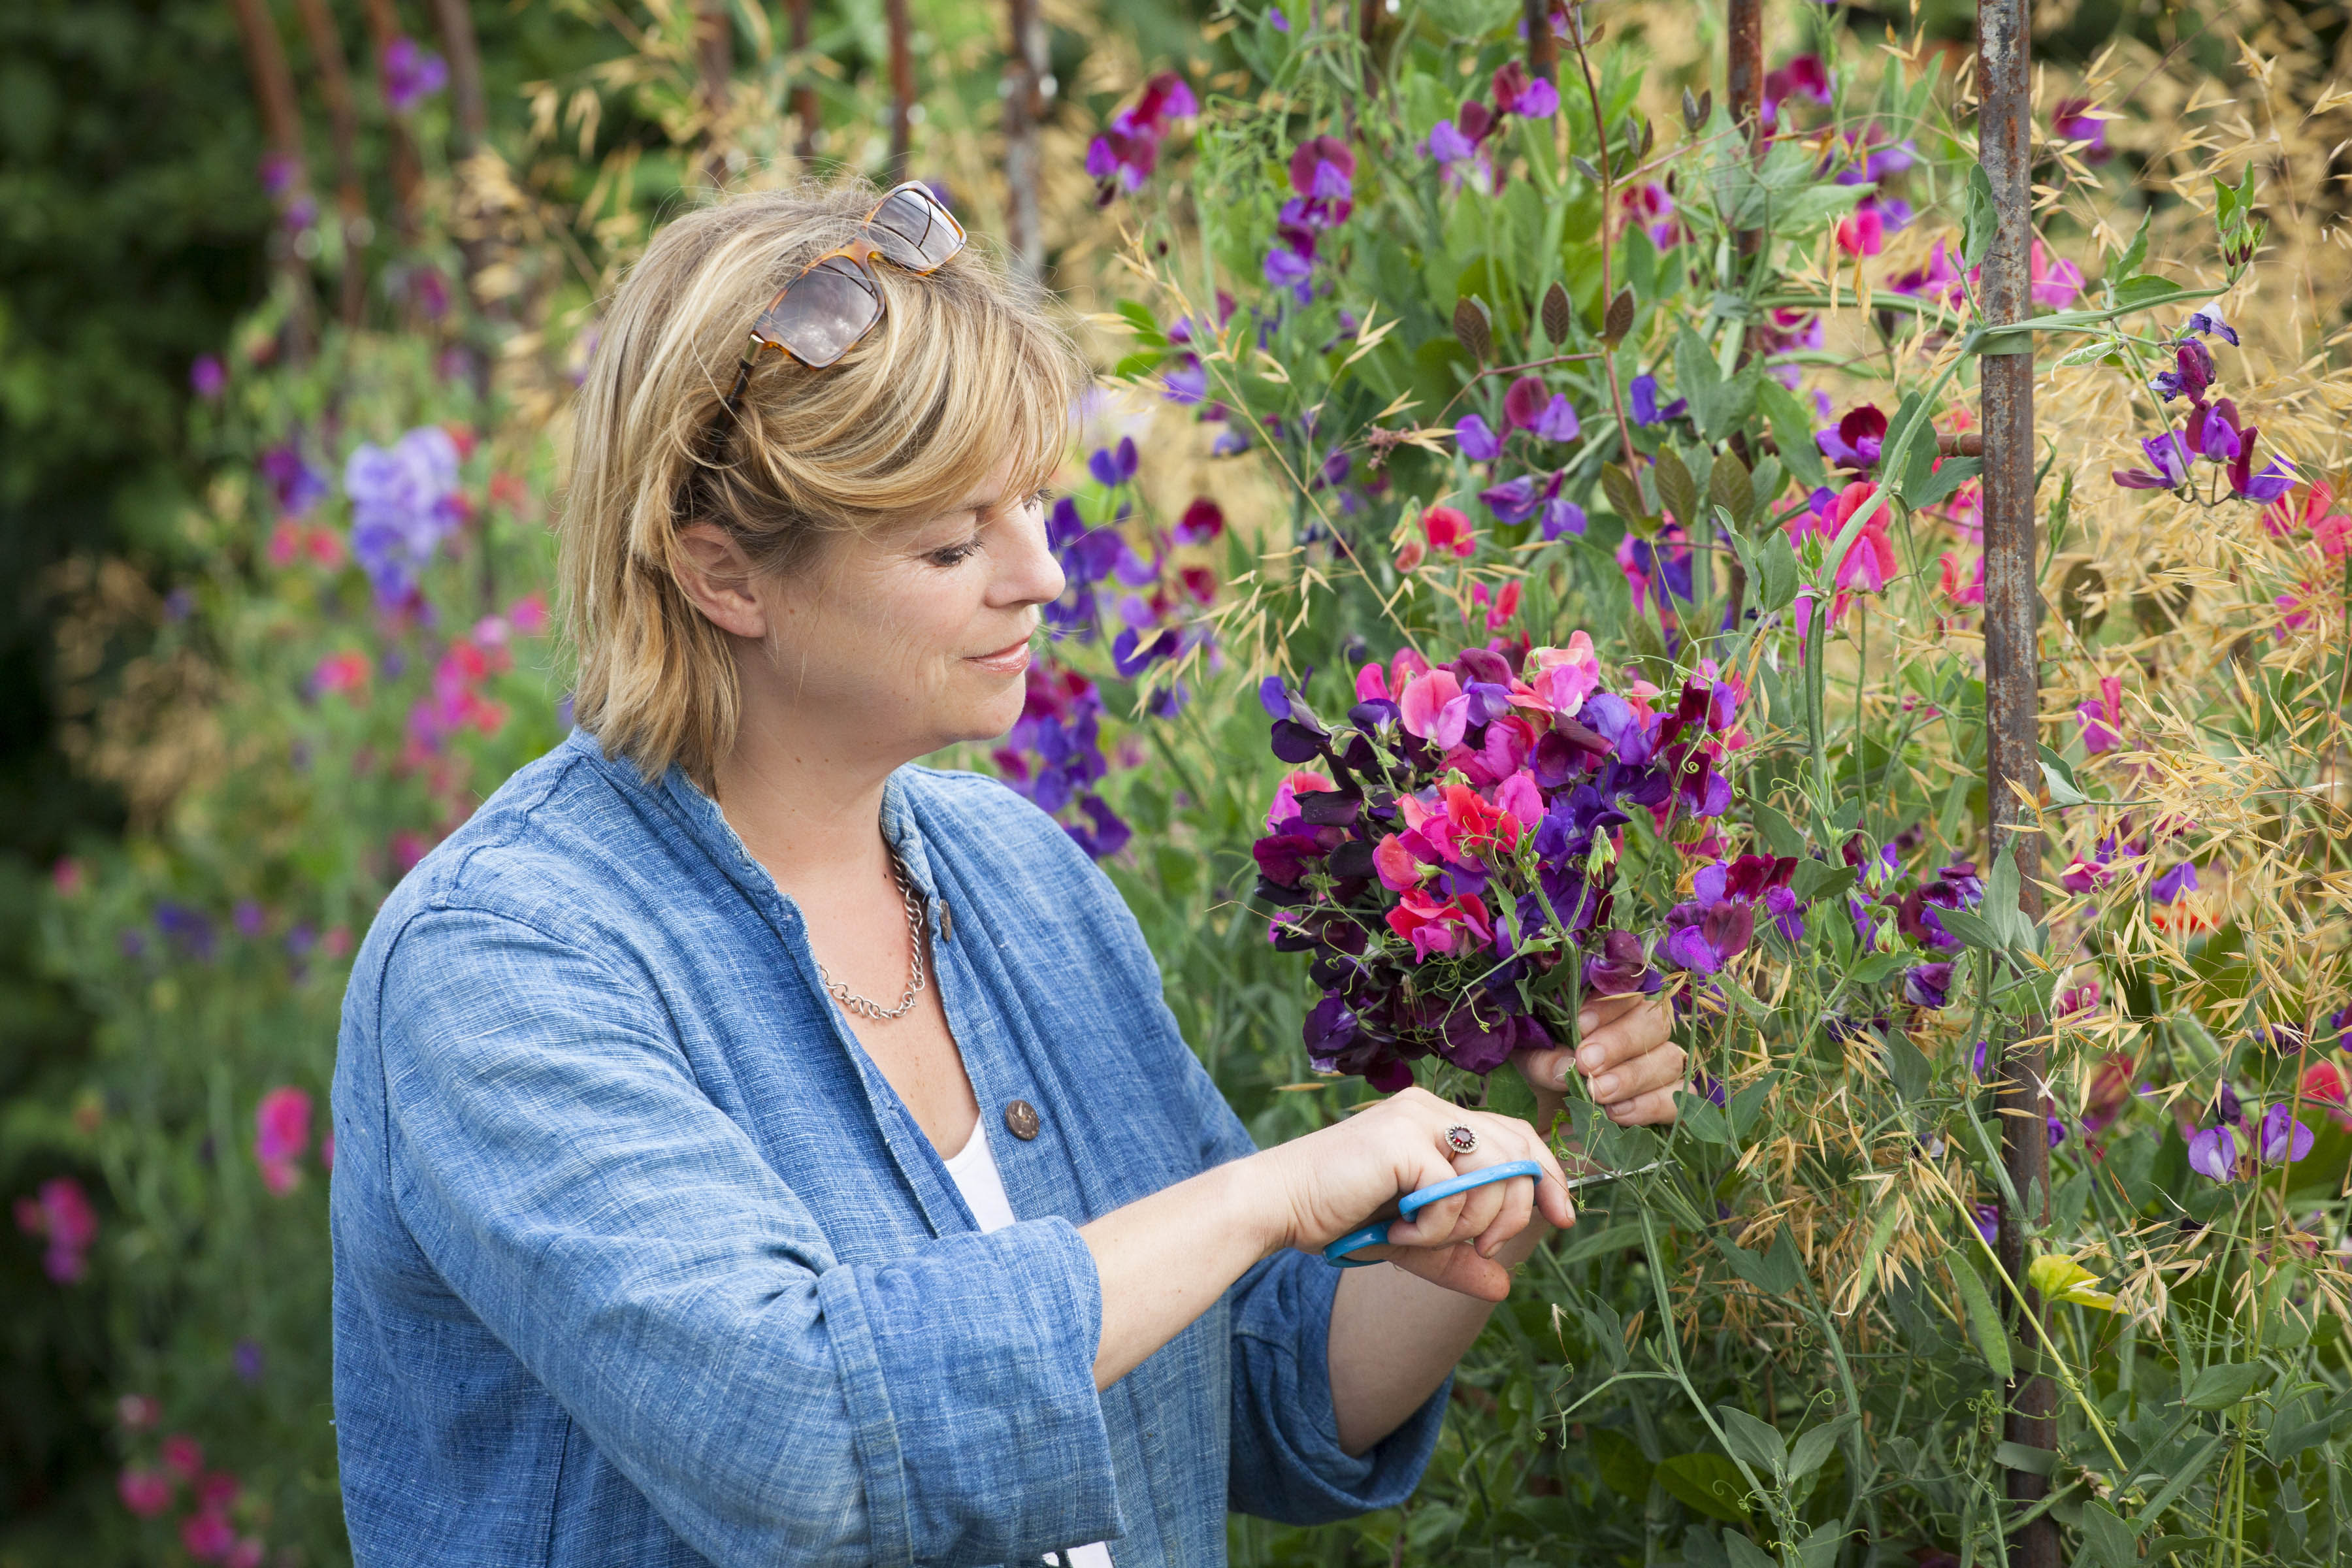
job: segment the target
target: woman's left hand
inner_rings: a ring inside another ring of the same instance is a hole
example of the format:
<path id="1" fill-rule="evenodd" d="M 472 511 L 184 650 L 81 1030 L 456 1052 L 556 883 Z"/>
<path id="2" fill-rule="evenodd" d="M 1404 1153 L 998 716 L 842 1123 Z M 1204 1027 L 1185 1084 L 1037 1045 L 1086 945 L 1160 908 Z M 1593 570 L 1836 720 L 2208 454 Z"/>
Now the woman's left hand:
<path id="1" fill-rule="evenodd" d="M 1535 1125 L 1548 1131 L 1563 1106 L 1571 1067 L 1590 1079 L 1593 1096 L 1612 1121 L 1625 1126 L 1670 1122 L 1675 1118 L 1675 1091 L 1685 1084 L 1685 1052 L 1671 1041 L 1672 1009 L 1655 997 L 1626 996 L 1587 1001 L 1578 1020 L 1582 1043 L 1574 1053 L 1565 1048 L 1522 1051 L 1516 1060 L 1538 1100 Z"/>

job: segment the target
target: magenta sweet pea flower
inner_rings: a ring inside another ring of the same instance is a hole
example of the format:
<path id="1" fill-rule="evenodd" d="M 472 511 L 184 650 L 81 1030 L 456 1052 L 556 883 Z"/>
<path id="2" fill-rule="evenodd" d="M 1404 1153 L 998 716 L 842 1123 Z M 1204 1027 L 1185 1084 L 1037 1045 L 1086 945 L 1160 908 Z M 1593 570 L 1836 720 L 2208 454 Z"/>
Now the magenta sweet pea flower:
<path id="1" fill-rule="evenodd" d="M 2123 721 L 2120 678 L 2108 677 L 2101 679 L 2101 697 L 2079 704 L 2077 710 L 2084 748 L 2090 754 L 2096 755 L 2116 748 L 2121 744 L 2120 728 Z"/>
<path id="2" fill-rule="evenodd" d="M 2093 107 L 2090 100 L 2082 98 L 2069 98 L 2061 100 L 2053 111 L 2052 126 L 2054 136 L 2061 141 L 2085 143 L 2074 151 L 2085 164 L 2096 164 L 2107 161 L 2113 154 L 2106 142 L 2105 121 L 2084 112 Z"/>
<path id="3" fill-rule="evenodd" d="M 1906 999 L 1915 1005 L 1927 1009 L 1940 1009 L 1948 1005 L 1952 963 L 1941 962 L 1913 966 L 1905 973 L 1904 993 Z"/>
<path id="4" fill-rule="evenodd" d="M 1889 426 L 1886 415 L 1872 405 L 1864 404 L 1847 413 L 1834 428 L 1816 432 L 1815 440 L 1822 454 L 1841 468 L 1863 473 L 1876 468 Z"/>
<path id="5" fill-rule="evenodd" d="M 1474 461 L 1490 461 L 1499 457 L 1502 449 L 1502 437 L 1496 435 L 1481 416 L 1474 414 L 1465 416 L 1454 427 L 1457 447 L 1463 456 Z"/>
<path id="6" fill-rule="evenodd" d="M 1898 274 L 1888 280 L 1888 288 L 1893 291 L 1922 299 L 1937 299 L 1955 303 L 1964 297 L 1965 291 L 1960 274 L 1948 255 L 1947 242 L 1939 239 L 1935 243 L 1928 262 L 1920 268 Z"/>
<path id="7" fill-rule="evenodd" d="M 424 100 L 443 89 L 448 79 L 447 66 L 441 57 L 425 50 L 415 40 L 401 36 L 385 47 L 380 64 L 381 83 L 386 105 L 395 114 L 404 115 L 414 110 Z"/>
<path id="8" fill-rule="evenodd" d="M 222 360 L 217 355 L 207 353 L 197 356 L 191 365 L 189 378 L 192 390 L 206 402 L 216 401 L 226 388 L 227 374 Z"/>
<path id="9" fill-rule="evenodd" d="M 1441 120 L 1433 129 L 1424 145 L 1430 156 L 1442 165 L 1451 165 L 1471 159 L 1476 151 L 1475 144 L 1459 130 L 1453 120 Z"/>

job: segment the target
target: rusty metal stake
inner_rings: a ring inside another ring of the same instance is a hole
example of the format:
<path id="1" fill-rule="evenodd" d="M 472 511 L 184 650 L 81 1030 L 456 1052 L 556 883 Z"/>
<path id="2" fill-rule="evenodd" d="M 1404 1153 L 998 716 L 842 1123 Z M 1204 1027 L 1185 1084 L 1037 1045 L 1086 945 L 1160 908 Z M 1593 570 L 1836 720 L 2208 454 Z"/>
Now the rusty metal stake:
<path id="1" fill-rule="evenodd" d="M 1760 147 L 1762 136 L 1761 111 L 1762 66 L 1761 0 L 1728 0 L 1727 32 L 1727 107 L 1734 125 L 1745 132 L 1752 148 Z"/>
<path id="2" fill-rule="evenodd" d="M 2034 510 L 2033 358 L 2029 341 L 2023 352 L 1987 354 L 1980 359 L 1986 585 L 1984 609 L 1988 703 L 1988 806 L 1991 852 L 2011 852 L 2021 875 L 2020 907 L 2030 920 L 2040 920 L 2039 843 L 2013 780 L 2031 795 L 2039 789 L 2036 530 Z M 2032 142 L 2029 0 L 1979 0 L 1979 161 L 1990 185 L 1997 223 L 1983 261 L 1981 308 L 1988 326 L 2019 321 L 2031 315 L 2030 279 Z M 2029 1019 L 2003 1033 L 1996 1069 L 2003 1163 L 2020 1203 L 2038 1207 L 2037 1221 L 2047 1223 L 2049 1192 L 2045 1058 L 2042 1047 L 2020 1043 L 2039 1034 L 2040 1021 Z M 2036 1450 L 2054 1447 L 2055 1384 L 2039 1367 L 2041 1338 L 2025 1314 L 2041 1315 L 2043 1305 L 2031 1289 L 2018 1308 L 2017 1338 L 2025 1352 L 2009 1394 L 2006 1440 Z M 2013 1568 L 2055 1568 L 2061 1559 L 2056 1521 L 2045 1513 L 2011 1533 L 2009 1560 Z M 2029 1259 L 2024 1219 L 2003 1201 L 1998 1254 L 2011 1279 L 2023 1284 Z M 2009 1469 L 2004 1493 L 2021 1511 L 2046 1495 L 2048 1480 L 2031 1470 Z"/>

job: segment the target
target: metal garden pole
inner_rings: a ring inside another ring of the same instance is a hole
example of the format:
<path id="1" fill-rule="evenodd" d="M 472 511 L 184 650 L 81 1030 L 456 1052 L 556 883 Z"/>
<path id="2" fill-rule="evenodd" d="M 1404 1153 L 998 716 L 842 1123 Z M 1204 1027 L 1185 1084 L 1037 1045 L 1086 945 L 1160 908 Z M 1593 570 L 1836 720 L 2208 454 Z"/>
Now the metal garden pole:
<path id="1" fill-rule="evenodd" d="M 2036 529 L 2034 513 L 2033 355 L 2029 336 L 2012 351 L 1980 358 L 1988 742 L 1988 800 L 1991 851 L 2012 853 L 2020 873 L 2020 907 L 2030 921 L 2040 919 L 2039 850 L 2028 802 L 2039 786 Z M 1997 222 L 1983 260 L 1980 306 L 1986 326 L 2020 321 L 2032 314 L 2030 286 L 2032 139 L 2029 0 L 1979 0 L 1979 161 L 1990 185 Z M 2003 1034 L 1995 1059 L 2003 1163 L 2018 1200 L 2047 1218 L 2049 1188 L 2044 1052 L 2021 1042 L 2039 1034 L 2039 1021 L 2028 1019 Z M 2004 1436 L 2011 1443 L 2038 1450 L 2054 1447 L 2055 1385 L 2040 1367 L 2040 1337 L 2023 1316 L 2042 1314 L 2040 1299 L 2028 1289 L 2017 1325 L 2024 1353 L 2011 1388 Z M 2061 1558 L 2056 1523 L 2046 1512 L 2011 1534 L 2009 1560 L 2014 1568 L 2055 1568 Z M 2024 1219 L 2004 1198 L 1997 1254 L 2011 1279 L 2023 1285 L 2028 1260 Z M 2022 1510 L 2046 1494 L 2048 1480 L 2033 1471 L 2011 1468 L 2005 1475 L 2005 1495 Z"/>

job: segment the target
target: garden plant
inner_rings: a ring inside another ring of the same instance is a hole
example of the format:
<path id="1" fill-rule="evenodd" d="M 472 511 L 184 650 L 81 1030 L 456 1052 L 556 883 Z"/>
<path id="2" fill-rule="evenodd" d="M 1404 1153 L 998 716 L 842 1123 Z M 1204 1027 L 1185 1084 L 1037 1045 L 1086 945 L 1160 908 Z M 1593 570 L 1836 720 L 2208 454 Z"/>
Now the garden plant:
<path id="1" fill-rule="evenodd" d="M 2005 205 L 1979 163 L 1977 63 L 1895 27 L 1883 45 L 1811 0 L 1763 16 L 1770 68 L 1737 101 L 1710 59 L 1721 22 L 1684 5 L 1234 5 L 1164 69 L 1103 74 L 1096 133 L 1045 142 L 1045 220 L 1101 367 L 1049 525 L 1069 582 L 1014 731 L 965 758 L 1060 819 L 1135 909 L 1187 1034 L 1262 1142 L 1297 1134 L 1404 1085 L 1531 1113 L 1514 1048 L 1573 1040 L 1582 998 L 1640 989 L 1669 999 L 1693 1071 L 1672 1129 L 1622 1129 L 1572 1091 L 1559 1146 L 1608 1181 L 1536 1255 L 1456 1382 L 1446 1443 L 1407 1509 L 1309 1531 L 1234 1521 L 1243 1563 L 1988 1563 L 2040 1542 L 2084 1563 L 2334 1563 L 2352 1555 L 2347 928 L 2352 584 L 2340 262 L 2291 163 L 2339 110 L 2287 37 L 2242 65 L 2247 103 L 2196 106 L 2153 52 L 2039 89 L 2025 329 L 1986 307 Z M 45 960 L 102 1020 L 96 1076 L 68 1100 L 12 1109 L 11 1137 L 58 1150 L 61 1173 L 16 1195 L 16 1223 L 56 1288 L 100 1301 L 120 1377 L 108 1538 L 122 1561 L 335 1562 L 342 1552 L 327 1409 L 326 1084 L 347 957 L 389 885 L 567 722 L 546 586 L 568 374 L 593 343 L 596 296 L 677 190 L 795 172 L 800 56 L 770 48 L 713 113 L 686 15 L 660 8 L 620 70 L 536 89 L 550 160 L 614 94 L 667 129 L 669 148 L 577 168 L 576 206 L 442 170 L 419 252 L 464 297 L 384 331 L 329 329 L 293 360 L 285 292 L 198 374 L 213 489 L 186 516 L 183 580 L 91 593 L 81 636 L 145 618 L 154 640 L 98 709 L 85 764 L 145 793 L 141 830 L 58 865 L 43 911 Z M 2026 567 L 1988 562 L 1986 366 L 2010 361 L 2035 389 Z M 2004 587 L 2023 594 L 2032 769 L 1987 788 L 2000 706 L 1986 622 Z M 866 162 L 908 112 L 841 97 L 830 133 Z M 950 194 L 980 189 L 984 157 L 942 135 Z M 2126 105 L 2156 80 L 2179 135 Z M 2021 1443 L 2012 1412 L 2041 1388 L 2049 1423 Z"/>

